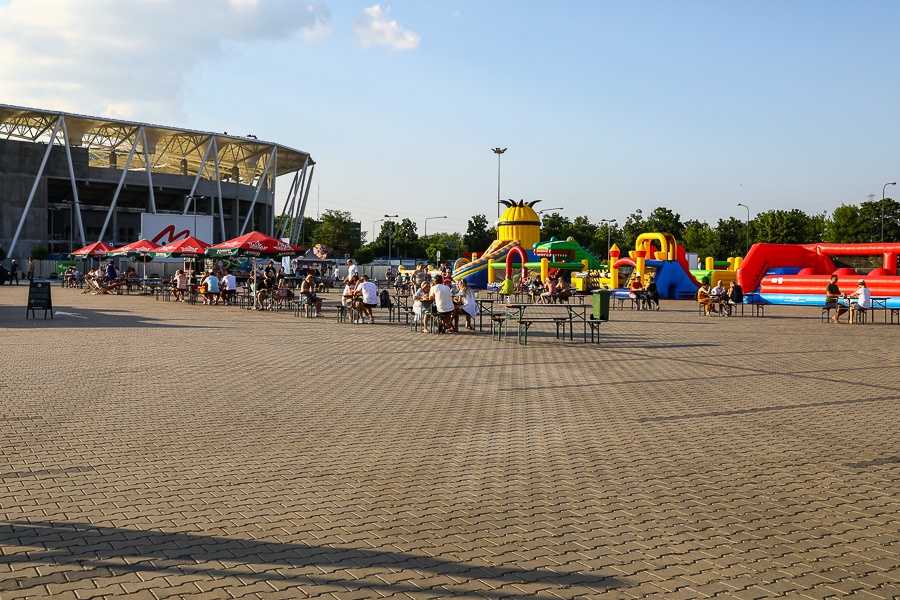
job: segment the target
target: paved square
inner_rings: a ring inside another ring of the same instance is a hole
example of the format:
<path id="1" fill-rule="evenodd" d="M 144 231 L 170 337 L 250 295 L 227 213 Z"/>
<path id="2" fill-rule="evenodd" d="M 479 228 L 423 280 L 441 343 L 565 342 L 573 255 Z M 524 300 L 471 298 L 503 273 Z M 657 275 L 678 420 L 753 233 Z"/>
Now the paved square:
<path id="1" fill-rule="evenodd" d="M 900 596 L 900 441 L 898 325 L 837 326 L 820 323 L 817 308 L 774 307 L 762 318 L 704 318 L 690 302 L 664 302 L 661 312 L 614 312 L 600 346 L 557 340 L 546 332 L 532 332 L 527 347 L 494 342 L 486 332 L 426 336 L 378 317 L 376 325 L 354 325 L 225 307 L 176 304 L 135 296 L 92 296 L 54 287 L 55 319 L 25 319 L 26 287 L 2 286 L 0 301 L 0 598 L 490 598 L 895 598 Z"/>

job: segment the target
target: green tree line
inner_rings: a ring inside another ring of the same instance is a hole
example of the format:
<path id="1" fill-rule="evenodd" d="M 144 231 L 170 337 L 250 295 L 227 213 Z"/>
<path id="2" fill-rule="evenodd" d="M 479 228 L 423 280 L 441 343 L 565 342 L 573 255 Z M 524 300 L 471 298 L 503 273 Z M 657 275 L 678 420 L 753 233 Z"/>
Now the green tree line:
<path id="1" fill-rule="evenodd" d="M 859 205 L 842 205 L 830 213 L 808 214 L 799 209 L 766 211 L 758 214 L 748 222 L 737 218 L 720 219 L 714 224 L 694 219 L 683 221 L 680 215 L 665 207 L 657 207 L 647 214 L 637 208 L 624 222 L 593 222 L 586 216 L 570 218 L 555 212 L 542 215 L 541 240 L 572 237 L 599 257 L 606 257 L 609 245 L 615 244 L 622 250 L 633 249 L 637 236 L 647 232 L 671 233 L 688 252 L 695 252 L 702 257 L 712 256 L 721 259 L 731 256 L 742 256 L 753 243 L 812 243 L 821 241 L 835 243 L 894 242 L 900 240 L 900 203 L 887 199 L 863 202 Z M 495 229 L 484 214 L 475 215 L 469 219 L 466 233 L 433 233 L 426 236 L 419 235 L 416 223 L 408 219 L 384 221 L 375 239 L 370 241 L 354 232 L 354 222 L 350 212 L 327 210 L 319 222 L 304 217 L 300 240 L 304 247 L 319 243 L 353 255 L 359 262 L 364 264 L 377 257 L 388 256 L 389 246 L 391 257 L 435 259 L 439 250 L 442 261 L 451 261 L 467 252 L 483 252 L 496 238 Z"/>

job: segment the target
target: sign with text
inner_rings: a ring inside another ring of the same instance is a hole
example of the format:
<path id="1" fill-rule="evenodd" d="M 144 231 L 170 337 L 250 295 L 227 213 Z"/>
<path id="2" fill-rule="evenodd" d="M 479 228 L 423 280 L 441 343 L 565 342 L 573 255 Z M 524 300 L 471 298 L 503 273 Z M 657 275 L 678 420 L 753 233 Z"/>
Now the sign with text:
<path id="1" fill-rule="evenodd" d="M 30 312 L 33 318 L 36 318 L 34 311 L 39 310 L 45 310 L 44 317 L 46 319 L 48 310 L 52 319 L 53 317 L 51 291 L 51 283 L 48 281 L 31 281 L 29 287 L 28 301 L 26 315 L 26 320 Z"/>
<path id="2" fill-rule="evenodd" d="M 211 244 L 213 240 L 214 223 L 212 216 L 190 215 L 152 214 L 144 213 L 141 216 L 141 239 L 146 239 L 162 246 L 190 236 Z"/>

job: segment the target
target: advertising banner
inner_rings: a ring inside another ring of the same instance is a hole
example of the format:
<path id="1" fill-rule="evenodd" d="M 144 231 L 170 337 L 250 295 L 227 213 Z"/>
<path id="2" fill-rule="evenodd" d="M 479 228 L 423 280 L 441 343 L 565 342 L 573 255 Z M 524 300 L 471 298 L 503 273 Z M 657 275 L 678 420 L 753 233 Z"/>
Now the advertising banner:
<path id="1" fill-rule="evenodd" d="M 163 246 L 184 238 L 191 236 L 208 243 L 213 243 L 213 216 L 191 215 L 149 214 L 144 212 L 141 216 L 141 233 L 139 238 L 148 240 Z"/>

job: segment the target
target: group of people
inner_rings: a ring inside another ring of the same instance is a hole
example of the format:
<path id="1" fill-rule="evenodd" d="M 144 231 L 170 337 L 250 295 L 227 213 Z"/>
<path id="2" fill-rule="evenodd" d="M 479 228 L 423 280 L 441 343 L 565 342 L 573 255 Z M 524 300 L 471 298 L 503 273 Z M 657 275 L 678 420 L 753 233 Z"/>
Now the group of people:
<path id="1" fill-rule="evenodd" d="M 655 281 L 651 281 L 645 289 L 642 278 L 641 273 L 635 271 L 629 289 L 629 297 L 634 300 L 638 309 L 659 310 L 660 305 L 659 298 L 658 287 Z"/>
<path id="2" fill-rule="evenodd" d="M 734 306 L 739 305 L 743 302 L 743 294 L 741 286 L 732 280 L 727 289 L 723 286 L 722 280 L 717 280 L 716 287 L 710 288 L 709 283 L 704 280 L 697 294 L 697 299 L 700 304 L 704 306 L 706 316 L 723 316 L 730 317 Z"/>
<path id="3" fill-rule="evenodd" d="M 838 279 L 838 275 L 832 275 L 829 282 L 826 286 L 826 300 L 825 309 L 835 308 L 835 314 L 831 321 L 836 324 L 838 323 L 841 315 L 849 311 L 849 323 L 852 324 L 857 321 L 857 315 L 863 313 L 871 307 L 871 293 L 866 284 L 864 279 L 857 280 L 857 289 L 850 294 L 845 296 L 841 292 L 837 283 Z M 849 299 L 848 306 L 840 305 L 838 300 L 845 297 Z"/>
<path id="4" fill-rule="evenodd" d="M 478 308 L 474 292 L 464 279 L 455 282 L 451 279 L 445 279 L 443 275 L 434 275 L 433 282 L 426 279 L 420 283 L 413 296 L 413 308 L 414 318 L 423 324 L 422 333 L 430 333 L 432 328 L 449 333 L 458 332 L 460 316 L 465 316 L 465 329 L 474 330 L 474 320 L 478 313 Z"/>
<path id="5" fill-rule="evenodd" d="M 567 303 L 571 297 L 573 292 L 569 284 L 555 271 L 551 271 L 544 282 L 539 275 L 521 274 L 514 280 L 509 277 L 505 278 L 498 290 L 498 294 L 502 297 L 509 297 L 517 293 L 528 294 L 532 303 L 541 304 Z"/>
<path id="6" fill-rule="evenodd" d="M 11 284 L 14 279 L 18 286 L 19 284 L 19 276 L 20 268 L 16 259 L 12 259 L 9 268 L 10 276 L 9 280 Z M 34 258 L 29 257 L 27 260 L 25 275 L 29 282 L 34 280 L 35 266 Z"/>

